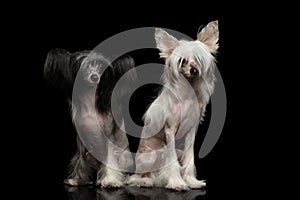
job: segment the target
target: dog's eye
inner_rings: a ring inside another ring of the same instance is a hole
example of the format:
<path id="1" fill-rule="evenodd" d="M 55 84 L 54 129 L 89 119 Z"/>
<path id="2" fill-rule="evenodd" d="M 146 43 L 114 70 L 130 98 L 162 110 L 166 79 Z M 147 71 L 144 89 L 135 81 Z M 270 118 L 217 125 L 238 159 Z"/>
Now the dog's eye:
<path id="1" fill-rule="evenodd" d="M 181 58 L 180 61 L 182 65 L 188 64 L 187 63 L 187 59 L 183 58 Z"/>

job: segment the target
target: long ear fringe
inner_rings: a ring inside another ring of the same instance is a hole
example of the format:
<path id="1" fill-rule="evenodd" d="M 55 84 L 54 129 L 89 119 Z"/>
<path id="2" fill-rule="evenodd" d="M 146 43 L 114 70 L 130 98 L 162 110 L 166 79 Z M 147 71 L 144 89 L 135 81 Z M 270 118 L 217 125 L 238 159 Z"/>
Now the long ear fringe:
<path id="1" fill-rule="evenodd" d="M 71 54 L 67 51 L 63 49 L 52 49 L 47 55 L 47 57 L 44 66 L 44 78 L 47 82 L 49 84 L 56 88 L 64 89 L 67 83 L 65 83 L 69 80 L 70 72 L 69 66 Z"/>
<path id="2" fill-rule="evenodd" d="M 162 58 L 167 58 L 169 56 L 167 54 L 163 53 L 159 53 L 161 59 Z"/>

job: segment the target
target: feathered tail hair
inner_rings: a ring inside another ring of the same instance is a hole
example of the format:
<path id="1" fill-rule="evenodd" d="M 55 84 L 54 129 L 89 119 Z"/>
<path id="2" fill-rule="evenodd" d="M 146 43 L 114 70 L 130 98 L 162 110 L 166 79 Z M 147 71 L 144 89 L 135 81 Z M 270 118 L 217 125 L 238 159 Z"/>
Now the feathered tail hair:
<path id="1" fill-rule="evenodd" d="M 123 105 L 124 99 L 129 97 L 130 93 L 132 87 L 134 82 L 137 81 L 137 75 L 134 68 L 135 64 L 133 58 L 128 55 L 123 55 L 117 59 L 112 62 L 112 67 L 110 70 L 106 70 L 101 77 L 101 78 L 97 92 L 97 106 L 98 110 L 102 113 L 106 113 L 111 111 L 111 101 L 114 101 L 114 105 L 117 105 L 118 108 L 113 108 L 121 114 L 122 107 L 127 105 Z M 126 77 L 126 84 L 120 84 L 119 92 L 115 98 L 111 100 L 112 93 L 117 83 L 124 74 L 130 71 Z"/>

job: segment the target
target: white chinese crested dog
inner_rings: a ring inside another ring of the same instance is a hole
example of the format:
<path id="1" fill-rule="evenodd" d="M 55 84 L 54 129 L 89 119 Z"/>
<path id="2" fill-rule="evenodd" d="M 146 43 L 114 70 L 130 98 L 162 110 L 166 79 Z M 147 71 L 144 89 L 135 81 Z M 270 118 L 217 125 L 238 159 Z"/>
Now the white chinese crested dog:
<path id="1" fill-rule="evenodd" d="M 83 51 L 71 53 L 63 49 L 53 49 L 48 53 L 44 68 L 44 76 L 48 83 L 64 92 L 70 104 L 73 122 L 76 126 L 78 134 L 77 135 L 77 151 L 71 160 L 70 165 L 69 176 L 63 183 L 73 186 L 84 185 L 95 183 L 104 187 L 122 187 L 125 177 L 124 171 L 134 163 L 129 153 L 129 145 L 126 133 L 118 125 L 124 126 L 124 121 L 122 118 L 122 100 L 126 95 L 127 88 L 125 84 L 121 90 L 123 93 L 118 94 L 116 99 L 111 98 L 112 92 L 117 82 L 126 72 L 131 71 L 127 81 L 135 81 L 136 77 L 134 69 L 135 64 L 133 59 L 130 56 L 124 55 L 115 60 L 111 63 L 100 53 L 92 51 Z M 115 102 L 117 113 L 113 118 L 111 111 L 111 101 Z M 74 88 L 75 81 L 77 81 L 77 88 Z M 76 95 L 72 95 L 75 89 L 76 89 Z"/>
<path id="2" fill-rule="evenodd" d="M 199 123 L 204 115 L 206 106 L 209 102 L 211 94 L 213 93 L 215 80 L 214 71 L 216 64 L 215 57 L 218 47 L 219 32 L 218 27 L 218 21 L 212 21 L 200 30 L 195 41 L 178 40 L 163 30 L 158 28 L 155 31 L 155 39 L 157 47 L 160 51 L 160 56 L 165 59 L 165 69 L 163 75 L 164 85 L 159 96 L 149 107 L 144 116 L 144 126 L 135 160 L 136 164 L 136 172 L 125 181 L 129 186 L 148 187 L 163 187 L 176 190 L 184 190 L 200 188 L 206 186 L 206 182 L 197 180 L 196 175 L 196 168 L 194 162 L 194 148 L 195 136 Z M 183 151 L 176 149 L 175 140 L 184 138 L 184 146 Z"/>

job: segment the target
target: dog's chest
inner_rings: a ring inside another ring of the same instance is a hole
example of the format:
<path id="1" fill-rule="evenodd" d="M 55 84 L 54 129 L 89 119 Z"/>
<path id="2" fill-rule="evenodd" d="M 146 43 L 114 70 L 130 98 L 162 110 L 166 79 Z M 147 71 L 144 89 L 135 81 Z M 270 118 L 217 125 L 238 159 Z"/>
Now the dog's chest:
<path id="1" fill-rule="evenodd" d="M 195 130 L 198 125 L 200 120 L 200 116 L 199 105 L 198 101 L 189 100 L 185 100 L 181 105 L 181 112 L 180 122 L 177 133 L 176 134 L 176 139 L 178 139 L 189 133 L 191 131 L 195 131 Z"/>
<path id="2" fill-rule="evenodd" d="M 98 114 L 98 121 L 99 125 L 106 135 L 110 135 L 108 134 L 112 133 L 113 127 L 113 116 L 112 118 L 111 114 L 104 115 Z"/>
<path id="3" fill-rule="evenodd" d="M 77 114 L 76 119 L 76 123 L 79 128 L 88 131 L 93 131 L 95 128 L 97 131 L 98 126 L 96 113 L 94 112 L 88 112 L 88 110 L 81 110 L 81 112 Z"/>
<path id="4" fill-rule="evenodd" d="M 111 115 L 106 115 L 104 116 L 98 113 L 92 112 L 88 112 L 88 110 L 85 110 L 85 112 L 81 112 L 76 118 L 76 124 L 80 126 L 79 127 L 87 133 L 91 132 L 92 133 L 96 133 L 98 134 L 100 130 L 107 134 L 111 133 L 113 128 L 113 120 Z"/>

